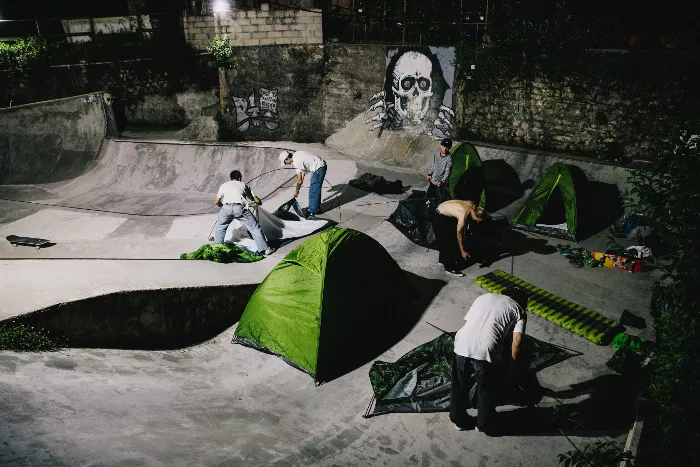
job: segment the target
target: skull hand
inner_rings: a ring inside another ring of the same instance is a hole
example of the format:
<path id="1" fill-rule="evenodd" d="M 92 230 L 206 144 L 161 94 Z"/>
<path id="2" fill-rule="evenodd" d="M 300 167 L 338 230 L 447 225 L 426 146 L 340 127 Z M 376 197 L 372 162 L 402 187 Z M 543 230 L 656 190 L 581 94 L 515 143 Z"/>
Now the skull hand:
<path id="1" fill-rule="evenodd" d="M 433 122 L 434 128 L 428 132 L 428 135 L 435 139 L 440 139 L 446 137 L 450 137 L 454 127 L 452 120 L 456 114 L 448 107 L 441 105 L 439 111 L 437 118 Z"/>

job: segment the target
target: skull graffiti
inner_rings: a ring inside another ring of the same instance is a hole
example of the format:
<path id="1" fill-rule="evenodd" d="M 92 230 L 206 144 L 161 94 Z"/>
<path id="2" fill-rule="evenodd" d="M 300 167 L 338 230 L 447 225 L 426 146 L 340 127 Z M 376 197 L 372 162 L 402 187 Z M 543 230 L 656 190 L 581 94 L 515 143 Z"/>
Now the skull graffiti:
<path id="1" fill-rule="evenodd" d="M 395 66 L 393 73 L 392 89 L 395 95 L 395 110 L 400 115 L 404 122 L 410 125 L 420 125 L 429 108 L 430 100 L 433 94 L 431 75 L 432 65 L 430 59 L 420 52 L 410 51 L 400 57 Z"/>

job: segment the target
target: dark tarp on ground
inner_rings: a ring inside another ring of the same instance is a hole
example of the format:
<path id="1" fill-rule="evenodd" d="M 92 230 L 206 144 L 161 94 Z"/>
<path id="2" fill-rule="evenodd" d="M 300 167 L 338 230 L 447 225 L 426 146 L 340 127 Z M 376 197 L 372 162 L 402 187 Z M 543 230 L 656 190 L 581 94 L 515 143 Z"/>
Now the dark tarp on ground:
<path id="1" fill-rule="evenodd" d="M 443 200 L 426 198 L 425 192 L 414 190 L 407 199 L 400 201 L 395 211 L 389 216 L 388 221 L 415 244 L 432 249 L 438 249 L 437 235 L 436 228 L 444 227 L 444 234 L 454 241 L 454 246 L 460 259 L 456 233 L 456 219 L 438 215 L 435 209 Z M 464 241 L 465 249 L 469 252 L 471 260 L 488 264 L 498 255 L 501 236 L 495 223 L 492 219 L 488 218 L 479 223 L 470 222 L 470 230 L 465 230 Z"/>
<path id="2" fill-rule="evenodd" d="M 388 221 L 393 225 L 415 244 L 428 248 L 437 249 L 435 234 L 432 223 L 433 218 L 436 214 L 435 209 L 438 204 L 435 200 L 431 201 L 426 198 L 426 192 L 415 190 L 406 199 L 400 201 L 395 211 L 389 216 Z"/>
<path id="3" fill-rule="evenodd" d="M 379 176 L 369 173 L 364 173 L 359 178 L 350 180 L 349 183 L 350 186 L 364 191 L 377 193 L 378 194 L 401 194 L 403 190 L 402 180 L 397 180 L 390 182 L 386 180 L 383 176 Z"/>
<path id="4" fill-rule="evenodd" d="M 394 363 L 376 361 L 370 369 L 369 376 L 374 395 L 373 400 L 374 408 L 371 403 L 365 417 L 395 412 L 442 412 L 449 411 L 450 405 L 452 364 L 455 333 L 446 332 L 435 339 L 411 350 Z M 527 359 L 527 369 L 531 374 L 579 354 L 525 335 L 524 355 Z"/>

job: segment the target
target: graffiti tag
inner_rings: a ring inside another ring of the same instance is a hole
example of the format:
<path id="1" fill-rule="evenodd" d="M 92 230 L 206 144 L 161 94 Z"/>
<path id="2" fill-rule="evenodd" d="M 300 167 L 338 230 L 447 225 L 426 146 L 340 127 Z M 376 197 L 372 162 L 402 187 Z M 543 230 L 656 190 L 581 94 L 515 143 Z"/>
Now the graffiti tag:
<path id="1" fill-rule="evenodd" d="M 242 132 L 247 131 L 251 126 L 258 127 L 262 125 L 269 130 L 276 130 L 280 125 L 277 119 L 278 90 L 271 90 L 260 88 L 257 97 L 255 92 L 246 98 L 233 96 L 233 100 L 236 114 L 236 129 Z"/>

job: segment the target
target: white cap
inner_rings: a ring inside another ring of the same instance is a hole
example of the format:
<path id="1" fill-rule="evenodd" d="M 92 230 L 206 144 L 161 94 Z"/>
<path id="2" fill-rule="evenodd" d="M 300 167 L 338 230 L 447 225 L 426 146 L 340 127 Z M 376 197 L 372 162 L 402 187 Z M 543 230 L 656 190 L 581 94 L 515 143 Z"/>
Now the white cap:
<path id="1" fill-rule="evenodd" d="M 285 151 L 280 152 L 279 157 L 278 156 L 281 166 L 283 166 L 285 165 L 285 161 L 292 153 L 288 151 L 285 150 Z"/>

